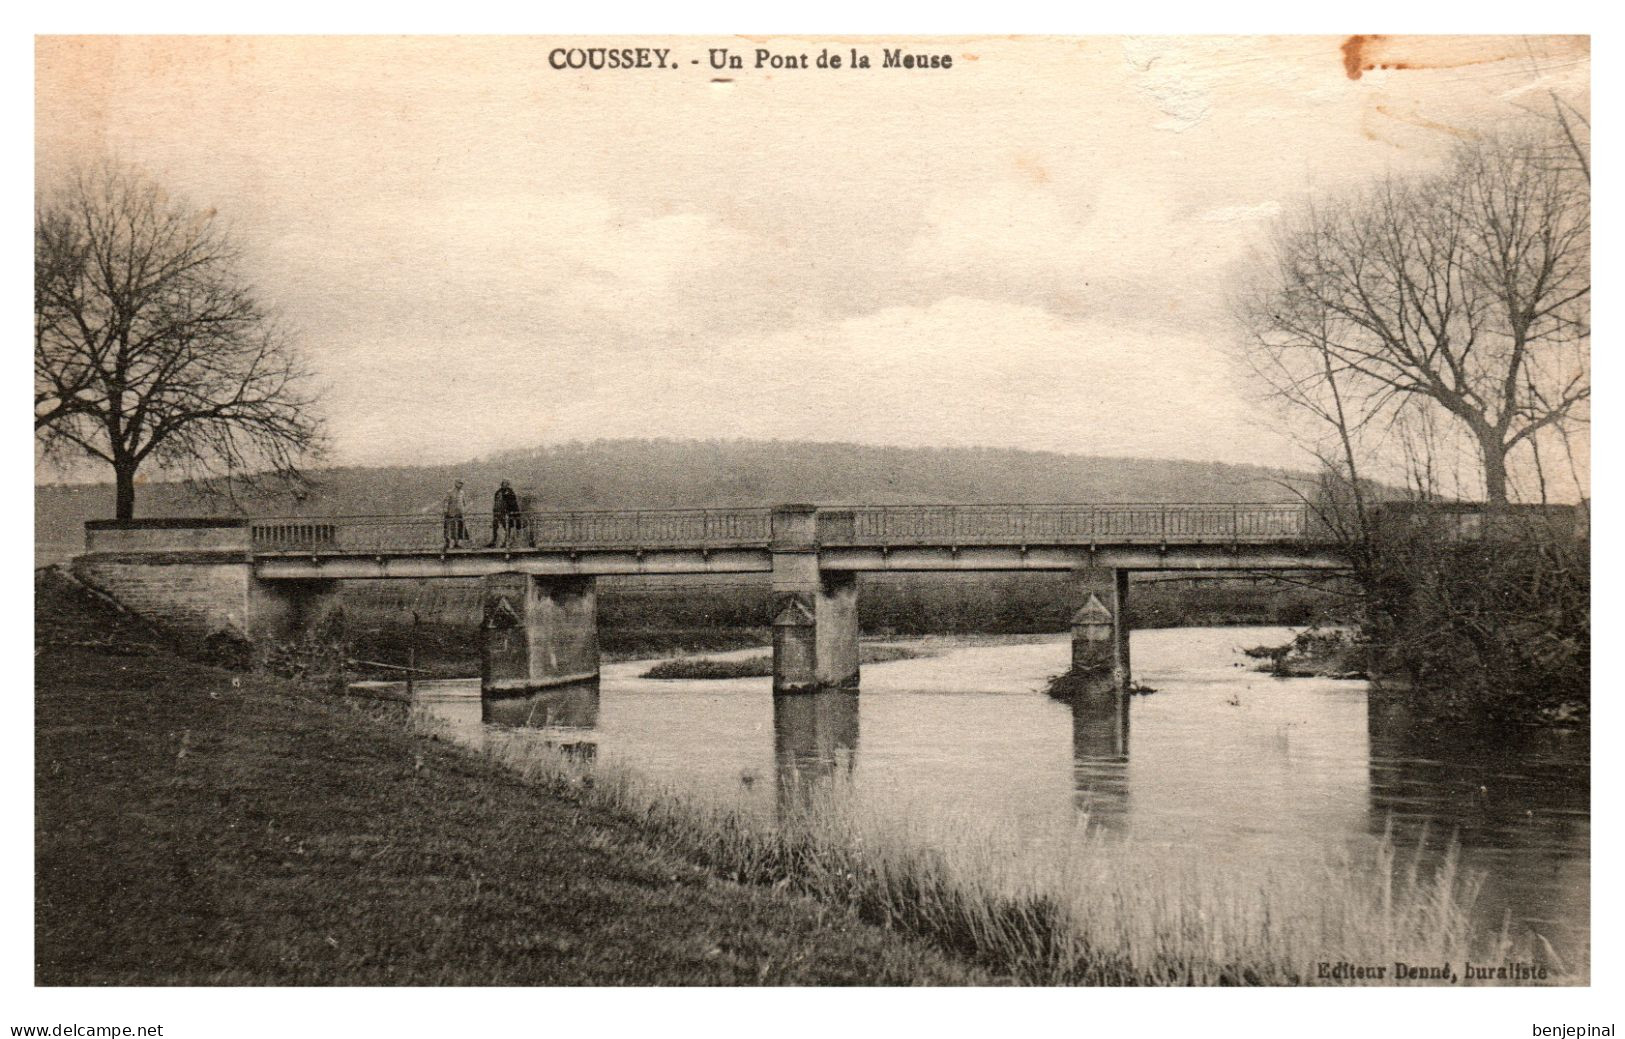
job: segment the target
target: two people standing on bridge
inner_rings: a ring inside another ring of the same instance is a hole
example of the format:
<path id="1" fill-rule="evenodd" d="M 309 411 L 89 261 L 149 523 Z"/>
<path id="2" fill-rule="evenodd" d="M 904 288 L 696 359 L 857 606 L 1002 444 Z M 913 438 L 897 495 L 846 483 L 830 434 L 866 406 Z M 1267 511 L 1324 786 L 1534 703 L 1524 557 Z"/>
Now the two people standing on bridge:
<path id="1" fill-rule="evenodd" d="M 508 480 L 503 480 L 495 493 L 493 501 L 491 539 L 487 547 L 512 547 L 516 536 L 523 527 L 523 517 L 520 499 Z M 463 542 L 471 540 L 466 521 L 467 504 L 462 480 L 456 480 L 451 490 L 445 497 L 443 511 L 443 549 L 462 548 Z"/>

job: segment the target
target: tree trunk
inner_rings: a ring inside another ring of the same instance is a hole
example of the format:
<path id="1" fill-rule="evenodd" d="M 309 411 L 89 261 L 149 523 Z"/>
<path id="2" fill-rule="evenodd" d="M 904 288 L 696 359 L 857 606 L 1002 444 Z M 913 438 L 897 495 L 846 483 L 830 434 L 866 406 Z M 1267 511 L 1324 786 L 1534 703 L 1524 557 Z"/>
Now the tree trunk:
<path id="1" fill-rule="evenodd" d="M 1491 505 L 1504 505 L 1508 503 L 1507 490 L 1506 447 L 1499 433 L 1493 432 L 1480 435 L 1481 454 L 1483 461 L 1485 488 L 1485 501 Z"/>
<path id="2" fill-rule="evenodd" d="M 135 481 L 136 465 L 131 465 L 115 465 L 116 502 L 115 507 L 115 518 L 119 520 L 133 520 L 135 493 Z"/>

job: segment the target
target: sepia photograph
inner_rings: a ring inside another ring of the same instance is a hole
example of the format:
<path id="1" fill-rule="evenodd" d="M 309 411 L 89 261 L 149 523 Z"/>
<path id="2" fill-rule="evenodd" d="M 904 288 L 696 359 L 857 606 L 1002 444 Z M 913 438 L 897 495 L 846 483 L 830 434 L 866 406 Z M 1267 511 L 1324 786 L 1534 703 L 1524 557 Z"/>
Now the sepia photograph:
<path id="1" fill-rule="evenodd" d="M 1591 44 L 1588 36 L 40 36 L 33 38 L 34 362 L 31 987 L 1585 987 L 1591 985 Z"/>

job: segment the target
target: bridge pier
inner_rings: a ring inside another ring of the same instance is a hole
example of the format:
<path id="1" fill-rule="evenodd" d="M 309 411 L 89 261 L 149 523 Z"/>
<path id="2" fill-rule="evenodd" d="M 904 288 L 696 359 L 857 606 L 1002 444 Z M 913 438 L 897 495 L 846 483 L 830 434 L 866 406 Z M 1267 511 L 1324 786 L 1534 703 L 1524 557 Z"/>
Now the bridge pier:
<path id="1" fill-rule="evenodd" d="M 795 505 L 776 508 L 772 520 L 773 684 L 774 693 L 856 688 L 859 683 L 859 636 L 857 612 L 857 574 L 850 572 L 820 572 L 816 533 L 816 508 Z"/>
<path id="2" fill-rule="evenodd" d="M 1129 601 L 1129 570 L 1090 567 L 1074 571 L 1083 604 L 1072 618 L 1073 649 L 1072 670 L 1077 673 L 1109 680 L 1115 692 L 1126 693 L 1131 683 L 1128 607 Z"/>
<path id="3" fill-rule="evenodd" d="M 595 579 L 587 576 L 542 577 L 510 572 L 483 577 L 481 689 L 484 697 L 518 695 L 541 689 L 596 681 L 599 674 Z"/>

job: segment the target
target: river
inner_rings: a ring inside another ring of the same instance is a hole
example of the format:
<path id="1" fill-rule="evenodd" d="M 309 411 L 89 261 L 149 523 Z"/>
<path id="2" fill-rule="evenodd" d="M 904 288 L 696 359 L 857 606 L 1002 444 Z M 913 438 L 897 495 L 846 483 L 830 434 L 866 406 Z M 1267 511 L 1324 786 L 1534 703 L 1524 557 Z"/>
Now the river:
<path id="1" fill-rule="evenodd" d="M 506 703 L 497 720 L 529 725 L 538 740 L 627 764 L 644 775 L 692 791 L 741 801 L 767 812 L 821 777 L 842 776 L 857 794 L 910 813 L 994 820 L 1019 843 L 1041 843 L 1085 825 L 1122 838 L 1144 856 L 1182 853 L 1254 863 L 1318 856 L 1356 858 L 1389 833 L 1403 862 L 1436 863 L 1448 843 L 1457 842 L 1463 866 L 1484 879 L 1476 910 L 1484 926 L 1534 930 L 1559 949 L 1586 950 L 1589 944 L 1589 740 L 1586 732 L 1426 724 L 1369 690 L 1363 680 L 1279 679 L 1255 672 L 1240 647 L 1287 642 L 1290 628 L 1252 627 L 1135 631 L 1131 641 L 1136 680 L 1157 690 L 1117 706 L 1084 707 L 1045 695 L 1045 678 L 1065 668 L 1070 648 L 1064 636 L 1005 644 L 936 643 L 936 655 L 863 666 L 861 692 L 773 697 L 768 679 L 654 680 L 639 677 L 651 661 L 605 664 L 599 686 Z M 467 739 L 478 739 L 483 723 L 477 682 L 427 684 L 418 706 Z"/>

